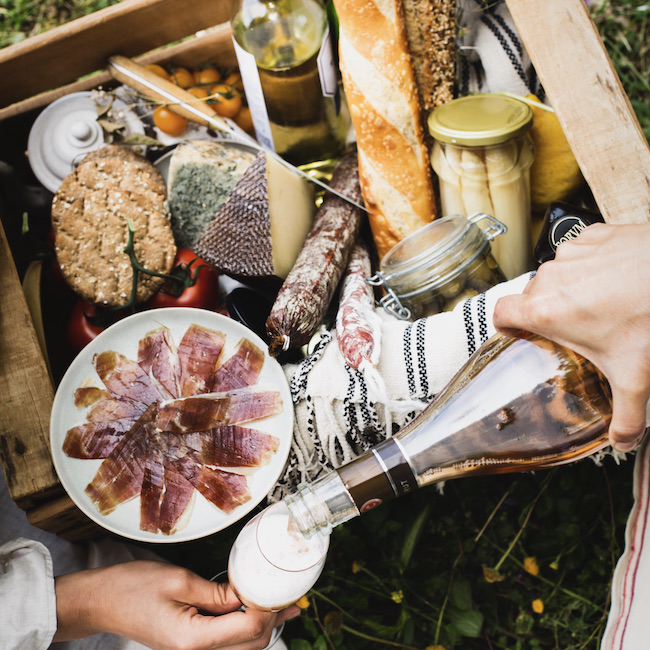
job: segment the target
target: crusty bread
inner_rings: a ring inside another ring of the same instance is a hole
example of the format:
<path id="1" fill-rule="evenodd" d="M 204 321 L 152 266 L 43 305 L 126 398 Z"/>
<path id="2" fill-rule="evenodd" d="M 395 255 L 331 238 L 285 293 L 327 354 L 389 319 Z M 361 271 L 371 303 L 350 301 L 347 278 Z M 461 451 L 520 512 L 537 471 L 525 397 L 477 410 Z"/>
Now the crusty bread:
<path id="1" fill-rule="evenodd" d="M 435 217 L 435 204 L 431 172 L 416 82 L 407 39 L 402 3 L 398 0 L 341 0 L 335 3 L 340 25 L 340 65 L 344 88 L 356 136 L 359 155 L 359 172 L 362 192 L 378 254 L 382 256 L 403 238 L 429 222 Z"/>
<path id="2" fill-rule="evenodd" d="M 404 9 L 406 31 L 422 108 L 425 120 L 433 109 L 453 99 L 455 79 L 456 35 L 456 0 L 402 0 Z"/>

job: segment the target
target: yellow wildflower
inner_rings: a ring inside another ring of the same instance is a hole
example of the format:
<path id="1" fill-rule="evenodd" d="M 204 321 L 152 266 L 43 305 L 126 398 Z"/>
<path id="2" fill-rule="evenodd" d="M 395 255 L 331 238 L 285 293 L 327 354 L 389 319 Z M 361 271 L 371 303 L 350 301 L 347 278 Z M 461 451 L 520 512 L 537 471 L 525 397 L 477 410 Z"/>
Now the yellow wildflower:
<path id="1" fill-rule="evenodd" d="M 305 609 L 309 608 L 310 604 L 310 602 L 307 596 L 302 596 L 295 604 L 301 609 Z"/>
<path id="2" fill-rule="evenodd" d="M 536 576 L 539 574 L 539 566 L 535 557 L 526 557 L 524 560 L 524 570 L 531 575 Z"/>
<path id="3" fill-rule="evenodd" d="M 400 604 L 403 600 L 403 593 L 402 589 L 391 593 L 391 598 L 394 602 Z"/>
<path id="4" fill-rule="evenodd" d="M 532 603 L 531 605 L 534 612 L 538 614 L 542 614 L 544 610 L 544 604 L 542 600 L 540 599 L 535 599 Z"/>
<path id="5" fill-rule="evenodd" d="M 444 646 L 442 645 L 435 645 L 433 646 L 428 646 L 424 649 L 427 650 L 446 650 Z"/>
<path id="6" fill-rule="evenodd" d="M 354 574 L 358 573 L 361 569 L 363 565 L 362 563 L 355 561 L 353 561 L 352 566 L 352 573 Z"/>
<path id="7" fill-rule="evenodd" d="M 494 583 L 503 581 L 506 578 L 496 570 L 487 566 L 483 566 L 483 571 L 484 579 L 489 583 Z"/>

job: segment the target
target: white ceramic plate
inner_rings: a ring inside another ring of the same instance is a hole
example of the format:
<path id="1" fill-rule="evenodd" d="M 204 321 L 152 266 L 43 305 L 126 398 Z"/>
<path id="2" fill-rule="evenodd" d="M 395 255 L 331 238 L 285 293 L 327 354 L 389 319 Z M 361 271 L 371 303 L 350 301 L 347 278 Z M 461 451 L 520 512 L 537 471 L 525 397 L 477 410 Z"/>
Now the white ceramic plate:
<path id="1" fill-rule="evenodd" d="M 59 384 L 53 404 L 50 427 L 51 445 L 54 465 L 62 484 L 77 506 L 90 518 L 108 530 L 134 540 L 163 543 L 192 540 L 220 531 L 237 521 L 251 511 L 270 491 L 283 471 L 290 450 L 293 428 L 293 407 L 288 384 L 282 367 L 268 352 L 267 346 L 257 335 L 240 323 L 217 313 L 193 308 L 166 308 L 140 312 L 115 323 L 85 347 L 72 363 Z M 193 508 L 187 525 L 172 535 L 155 534 L 140 530 L 140 497 L 118 506 L 112 513 L 105 516 L 99 513 L 84 491 L 103 461 L 70 458 L 61 450 L 68 429 L 86 422 L 86 409 L 76 409 L 74 402 L 75 389 L 84 384 L 104 387 L 92 364 L 94 354 L 109 350 L 122 353 L 132 360 L 137 360 L 138 341 L 148 332 L 162 325 L 169 328 L 176 346 L 192 323 L 218 330 L 227 336 L 222 359 L 229 358 L 239 340 L 245 336 L 265 351 L 265 360 L 257 387 L 280 391 L 283 408 L 281 413 L 246 425 L 276 436 L 279 440 L 279 448 L 269 464 L 261 467 L 247 477 L 251 499 L 228 514 L 223 513 L 195 490 Z"/>

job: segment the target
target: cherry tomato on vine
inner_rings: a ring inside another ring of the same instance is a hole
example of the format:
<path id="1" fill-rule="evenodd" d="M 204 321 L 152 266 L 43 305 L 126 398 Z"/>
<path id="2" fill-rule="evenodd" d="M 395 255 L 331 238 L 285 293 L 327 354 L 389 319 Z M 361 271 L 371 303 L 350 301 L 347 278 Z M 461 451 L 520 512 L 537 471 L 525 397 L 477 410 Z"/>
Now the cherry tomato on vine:
<path id="1" fill-rule="evenodd" d="M 165 133 L 172 136 L 177 136 L 184 132 L 188 124 L 188 120 L 172 111 L 164 106 L 158 106 L 153 113 L 153 121 L 156 127 Z"/>
<path id="2" fill-rule="evenodd" d="M 211 102 L 212 107 L 217 113 L 223 117 L 233 118 L 242 108 L 243 102 L 241 95 L 231 87 L 223 83 L 219 83 L 211 87 L 210 93 L 213 98 Z"/>
<path id="3" fill-rule="evenodd" d="M 193 307 L 212 310 L 219 306 L 219 280 L 218 273 L 214 267 L 200 258 L 192 250 L 179 248 L 175 260 L 175 266 L 170 274 L 178 278 L 177 283 L 167 283 L 143 305 L 146 309 L 169 307 Z"/>

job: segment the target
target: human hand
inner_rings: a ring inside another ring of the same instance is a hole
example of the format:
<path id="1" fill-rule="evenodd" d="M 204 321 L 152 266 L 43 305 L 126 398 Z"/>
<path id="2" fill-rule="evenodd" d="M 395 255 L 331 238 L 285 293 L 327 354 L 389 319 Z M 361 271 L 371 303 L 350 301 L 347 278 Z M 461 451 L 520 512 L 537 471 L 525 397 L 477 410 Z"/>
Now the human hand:
<path id="1" fill-rule="evenodd" d="M 228 585 L 208 581 L 185 569 L 163 562 L 135 561 L 117 565 L 73 573 L 57 577 L 55 583 L 58 628 L 53 641 L 60 641 L 85 637 L 100 632 L 110 632 L 139 642 L 156 650 L 206 650 L 210 649 L 259 650 L 267 646 L 274 627 L 298 615 L 300 611 L 298 607 L 292 606 L 276 613 L 250 609 L 239 611 L 241 603 Z M 219 616 L 208 616 L 198 613 L 199 608 Z"/>
<path id="2" fill-rule="evenodd" d="M 541 335 L 576 351 L 596 365 L 609 380 L 613 396 L 613 414 L 609 432 L 610 441 L 617 450 L 625 452 L 632 450 L 640 441 L 646 426 L 646 405 L 650 396 L 650 301 L 647 296 L 650 283 L 650 224 L 622 225 L 594 224 L 583 230 L 577 238 L 560 245 L 554 260 L 544 263 L 522 293 L 502 298 L 497 302 L 494 313 L 494 324 L 497 329 L 522 329 Z"/>

